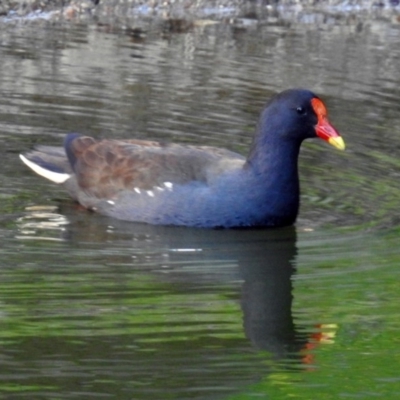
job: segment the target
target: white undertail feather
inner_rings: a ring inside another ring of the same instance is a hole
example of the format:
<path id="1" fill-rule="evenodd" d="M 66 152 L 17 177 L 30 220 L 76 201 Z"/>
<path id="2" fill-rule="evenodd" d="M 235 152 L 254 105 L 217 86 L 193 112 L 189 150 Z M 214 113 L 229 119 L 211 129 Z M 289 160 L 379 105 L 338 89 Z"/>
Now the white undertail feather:
<path id="1" fill-rule="evenodd" d="M 65 182 L 66 180 L 70 178 L 70 174 L 64 173 L 60 173 L 48 170 L 33 162 L 27 159 L 27 158 L 20 154 L 19 156 L 20 158 L 23 162 L 25 164 L 35 172 L 39 175 L 55 183 L 60 184 Z"/>

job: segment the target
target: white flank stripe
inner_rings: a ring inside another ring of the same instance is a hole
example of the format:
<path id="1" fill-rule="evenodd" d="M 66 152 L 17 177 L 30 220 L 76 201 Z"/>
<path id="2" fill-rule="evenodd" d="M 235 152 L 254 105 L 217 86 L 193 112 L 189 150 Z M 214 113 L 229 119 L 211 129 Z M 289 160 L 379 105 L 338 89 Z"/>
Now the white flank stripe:
<path id="1" fill-rule="evenodd" d="M 70 175 L 66 173 L 59 173 L 48 170 L 29 160 L 27 158 L 20 154 L 19 156 L 20 158 L 23 162 L 25 164 L 35 172 L 39 175 L 55 183 L 59 184 L 63 183 L 70 178 Z"/>

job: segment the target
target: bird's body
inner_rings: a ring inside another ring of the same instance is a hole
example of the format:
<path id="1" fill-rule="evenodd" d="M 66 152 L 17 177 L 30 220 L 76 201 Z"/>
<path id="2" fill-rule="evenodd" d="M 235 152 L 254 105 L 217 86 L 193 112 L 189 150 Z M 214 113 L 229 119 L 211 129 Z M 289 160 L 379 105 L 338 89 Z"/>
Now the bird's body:
<path id="1" fill-rule="evenodd" d="M 247 158 L 230 151 L 206 146 L 194 146 L 135 140 L 99 140 L 75 134 L 67 134 L 63 147 L 40 146 L 21 158 L 34 171 L 56 183 L 63 184 L 73 198 L 85 207 L 109 216 L 125 220 L 167 225 L 178 225 L 209 228 L 221 227 L 225 228 L 255 226 L 281 226 L 293 224 L 297 217 L 299 206 L 299 184 L 297 166 L 300 146 L 303 140 L 318 135 L 340 148 L 344 148 L 343 141 L 326 119 L 326 111 L 321 100 L 311 92 L 304 90 L 291 90 L 283 92 L 271 100 L 262 112 L 252 147 Z"/>

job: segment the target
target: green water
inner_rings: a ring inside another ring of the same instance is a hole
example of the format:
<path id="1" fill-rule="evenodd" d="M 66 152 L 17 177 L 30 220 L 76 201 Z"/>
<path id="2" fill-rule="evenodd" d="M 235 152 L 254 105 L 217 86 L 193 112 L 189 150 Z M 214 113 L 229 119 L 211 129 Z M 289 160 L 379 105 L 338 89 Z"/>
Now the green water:
<path id="1" fill-rule="evenodd" d="M 112 398 L 255 398 L 265 395 L 272 398 L 323 398 L 383 396 L 396 399 L 399 390 L 398 355 L 397 281 L 398 271 L 397 231 L 366 234 L 343 233 L 339 231 L 297 232 L 291 229 L 272 231 L 203 231 L 119 223 L 110 228 L 110 220 L 90 215 L 69 215 L 71 222 L 62 241 L 6 239 L 1 255 L 3 260 L 1 289 L 2 329 L 0 336 L 3 360 L 1 389 L 18 399 L 23 394 L 40 398 L 75 398 L 106 395 Z"/>

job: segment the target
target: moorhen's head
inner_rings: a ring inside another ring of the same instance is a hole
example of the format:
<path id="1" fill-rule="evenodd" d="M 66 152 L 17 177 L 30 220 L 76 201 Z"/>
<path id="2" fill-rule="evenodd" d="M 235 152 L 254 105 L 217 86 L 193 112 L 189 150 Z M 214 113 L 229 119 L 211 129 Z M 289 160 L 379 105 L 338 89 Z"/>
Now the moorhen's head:
<path id="1" fill-rule="evenodd" d="M 266 105 L 261 115 L 259 128 L 261 135 L 268 136 L 270 141 L 272 134 L 275 139 L 294 141 L 300 145 L 303 140 L 309 138 L 319 137 L 339 149 L 344 150 L 345 145 L 343 140 L 337 131 L 331 124 L 327 118 L 327 110 L 322 100 L 311 91 L 303 89 L 291 89 L 282 92 L 273 97 Z"/>

